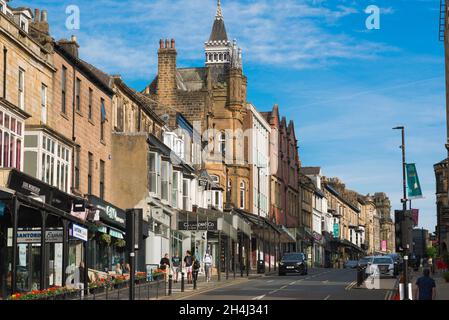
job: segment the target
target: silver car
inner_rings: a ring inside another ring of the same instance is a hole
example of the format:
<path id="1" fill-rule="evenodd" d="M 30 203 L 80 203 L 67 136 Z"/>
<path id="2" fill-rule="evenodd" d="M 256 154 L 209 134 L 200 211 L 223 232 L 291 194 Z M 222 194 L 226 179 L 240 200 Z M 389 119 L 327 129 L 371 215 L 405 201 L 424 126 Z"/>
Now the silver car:
<path id="1" fill-rule="evenodd" d="M 394 278 L 395 277 L 394 270 L 394 263 L 393 259 L 389 256 L 373 256 L 368 262 L 367 268 L 366 271 L 367 275 L 377 275 L 380 277 L 385 276 Z"/>

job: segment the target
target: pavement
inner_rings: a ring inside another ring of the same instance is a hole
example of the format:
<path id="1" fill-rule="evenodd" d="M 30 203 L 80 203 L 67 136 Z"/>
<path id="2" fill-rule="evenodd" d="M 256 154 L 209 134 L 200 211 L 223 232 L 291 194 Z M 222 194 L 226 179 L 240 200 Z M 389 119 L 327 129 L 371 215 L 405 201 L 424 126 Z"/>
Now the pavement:
<path id="1" fill-rule="evenodd" d="M 309 270 L 308 275 L 295 275 L 279 276 L 276 271 L 265 274 L 250 273 L 249 277 L 238 274 L 229 274 L 227 280 L 224 272 L 220 282 L 215 275 L 210 282 L 205 282 L 205 275 L 199 275 L 197 289 L 193 289 L 193 284 L 185 284 L 184 292 L 181 292 L 181 282 L 173 283 L 171 295 L 169 296 L 168 283 L 163 281 L 152 282 L 136 286 L 135 295 L 135 300 L 390 300 L 394 294 L 398 279 L 382 279 L 374 281 L 368 279 L 363 286 L 357 287 L 356 279 L 358 272 L 354 269 L 332 269 L 314 268 Z M 84 296 L 83 300 L 129 300 L 129 287 L 118 290 L 110 290 L 101 294 Z M 440 282 L 437 286 L 443 286 Z"/>

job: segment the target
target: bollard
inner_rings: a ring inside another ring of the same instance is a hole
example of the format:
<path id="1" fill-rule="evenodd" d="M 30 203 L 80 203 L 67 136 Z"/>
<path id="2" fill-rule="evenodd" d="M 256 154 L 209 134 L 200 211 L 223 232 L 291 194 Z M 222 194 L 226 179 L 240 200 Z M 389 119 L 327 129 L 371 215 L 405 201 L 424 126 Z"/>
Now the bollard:
<path id="1" fill-rule="evenodd" d="M 173 276 L 171 275 L 169 275 L 169 287 L 168 291 L 169 289 L 168 294 L 169 296 L 172 295 L 172 290 L 173 278 L 172 280 Z"/>
<path id="2" fill-rule="evenodd" d="M 193 289 L 196 290 L 197 288 L 197 281 L 198 271 L 197 271 L 193 273 Z"/>
<path id="3" fill-rule="evenodd" d="M 184 292 L 185 283 L 184 276 L 184 272 L 182 272 L 181 275 L 181 292 Z"/>

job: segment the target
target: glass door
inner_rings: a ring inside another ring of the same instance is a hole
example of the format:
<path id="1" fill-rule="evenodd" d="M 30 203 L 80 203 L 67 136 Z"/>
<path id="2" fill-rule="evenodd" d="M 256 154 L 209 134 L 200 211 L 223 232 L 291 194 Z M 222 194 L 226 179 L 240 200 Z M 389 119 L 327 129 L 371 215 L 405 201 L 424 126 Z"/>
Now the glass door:
<path id="1" fill-rule="evenodd" d="M 18 244 L 18 252 L 17 277 L 17 287 L 18 291 L 24 292 L 28 292 L 34 290 L 38 290 L 40 287 L 41 263 L 41 259 L 40 244 Z"/>

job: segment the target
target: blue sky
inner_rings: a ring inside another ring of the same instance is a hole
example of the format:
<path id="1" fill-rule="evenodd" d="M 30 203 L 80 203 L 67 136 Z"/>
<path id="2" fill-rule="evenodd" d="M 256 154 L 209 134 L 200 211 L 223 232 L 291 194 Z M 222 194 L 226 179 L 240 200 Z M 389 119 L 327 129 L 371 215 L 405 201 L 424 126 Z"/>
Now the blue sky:
<path id="1" fill-rule="evenodd" d="M 263 111 L 271 109 L 273 104 L 279 104 L 281 113 L 294 120 L 303 166 L 322 166 L 325 176 L 339 176 L 349 188 L 365 194 L 383 191 L 389 195 L 395 208 L 399 208 L 402 184 L 400 141 L 400 133 L 390 128 L 399 125 L 406 125 L 407 161 L 416 163 L 425 198 L 414 202 L 414 207 L 421 210 L 420 225 L 433 231 L 436 221 L 434 164 L 445 157 L 444 69 L 443 44 L 438 41 L 439 0 L 284 0 L 222 0 L 223 12 L 229 38 L 236 38 L 243 49 L 244 71 L 248 77 L 248 99 Z M 153 78 L 156 72 L 158 42 L 160 38 L 175 38 L 178 51 L 178 67 L 203 66 L 203 46 L 209 35 L 215 13 L 216 0 L 171 0 L 123 1 L 115 0 L 25 1 L 13 0 L 11 5 L 47 8 L 53 36 L 57 39 L 76 34 L 81 46 L 81 57 L 111 74 L 120 74 L 134 89 L 143 89 Z M 381 7 L 381 30 L 367 30 L 364 23 L 368 15 L 364 11 L 369 4 Z M 80 30 L 69 30 L 65 27 L 66 7 L 72 4 L 79 5 L 81 16 Z"/>

